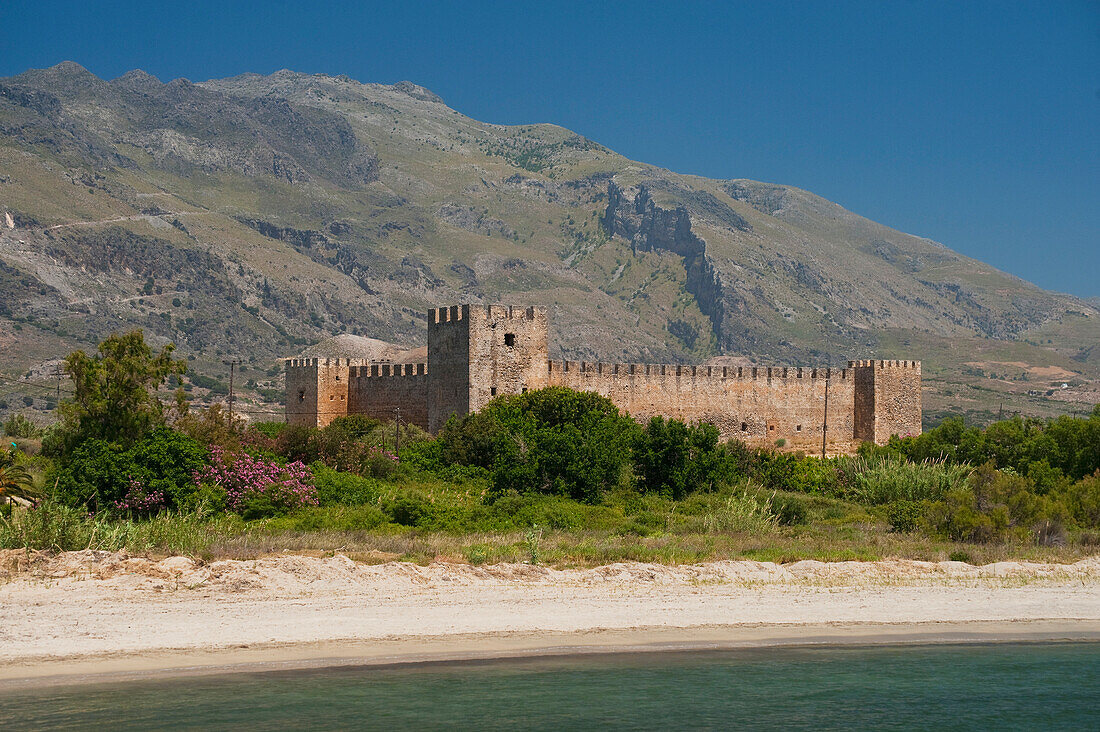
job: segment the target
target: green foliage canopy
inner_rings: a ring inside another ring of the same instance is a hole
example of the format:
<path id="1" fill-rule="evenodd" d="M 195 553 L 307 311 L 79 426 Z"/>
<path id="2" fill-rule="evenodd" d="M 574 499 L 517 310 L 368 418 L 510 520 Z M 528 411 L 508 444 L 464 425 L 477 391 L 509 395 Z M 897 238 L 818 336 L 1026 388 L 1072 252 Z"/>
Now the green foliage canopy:
<path id="1" fill-rule="evenodd" d="M 60 405 L 61 416 L 62 452 L 68 452 L 84 440 L 93 439 L 126 445 L 133 444 L 164 422 L 164 406 L 154 393 L 171 374 L 183 374 L 186 368 L 186 361 L 172 359 L 173 345 L 168 343 L 156 356 L 145 341 L 141 330 L 136 330 L 126 334 L 113 334 L 101 343 L 96 354 L 91 356 L 79 349 L 65 359 L 65 369 L 74 384 L 74 396 Z"/>
<path id="2" fill-rule="evenodd" d="M 618 482 L 627 463 L 637 424 L 606 398 L 590 392 L 579 392 L 561 387 L 551 387 L 516 395 L 498 397 L 479 412 L 450 420 L 439 437 L 444 463 L 479 466 L 489 470 L 494 491 L 500 494 L 508 491 L 535 492 L 566 496 L 589 503 L 597 502 L 602 492 Z"/>

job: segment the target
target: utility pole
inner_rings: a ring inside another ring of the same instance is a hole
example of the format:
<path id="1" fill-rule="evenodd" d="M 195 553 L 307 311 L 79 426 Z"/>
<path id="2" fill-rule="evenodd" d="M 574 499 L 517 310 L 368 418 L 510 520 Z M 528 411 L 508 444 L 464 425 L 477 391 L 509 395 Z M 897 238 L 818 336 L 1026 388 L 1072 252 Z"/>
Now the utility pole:
<path id="1" fill-rule="evenodd" d="M 828 402 L 831 371 L 831 353 L 827 312 L 823 311 L 823 317 L 822 324 L 826 355 L 825 389 L 824 398 L 824 409 L 822 427 L 822 440 L 821 457 L 823 461 L 826 457 L 827 434 L 828 424 Z"/>
<path id="2" fill-rule="evenodd" d="M 399 459 L 400 424 L 401 420 L 400 411 L 400 406 L 394 409 L 395 413 L 395 451 L 394 455 Z"/>
<path id="3" fill-rule="evenodd" d="M 827 367 L 826 371 L 825 382 L 824 407 L 822 443 L 821 457 L 825 460 L 826 454 L 827 431 L 828 421 L 828 406 L 829 390 L 831 371 L 831 367 Z"/>
<path id="4" fill-rule="evenodd" d="M 234 387 L 234 379 L 236 366 L 241 363 L 241 359 L 233 359 L 229 360 L 224 360 L 223 364 L 230 366 L 230 375 L 228 400 L 228 408 L 229 418 L 228 423 L 231 428 L 233 424 L 233 407 L 235 398 Z"/>
<path id="5" fill-rule="evenodd" d="M 60 362 L 55 365 L 56 385 L 56 393 L 57 403 L 60 404 L 61 394 L 61 375 Z"/>

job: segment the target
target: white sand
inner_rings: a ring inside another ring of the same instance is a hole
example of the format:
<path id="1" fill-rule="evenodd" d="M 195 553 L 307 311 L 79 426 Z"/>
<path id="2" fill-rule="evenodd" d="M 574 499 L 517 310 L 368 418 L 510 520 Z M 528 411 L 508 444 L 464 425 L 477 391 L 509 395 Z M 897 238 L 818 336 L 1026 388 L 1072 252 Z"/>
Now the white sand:
<path id="1" fill-rule="evenodd" d="M 0 551 L 0 678 L 275 662 L 344 659 L 400 660 L 409 658 L 460 657 L 585 647 L 630 648 L 739 642 L 859 640 L 980 639 L 984 636 L 1100 638 L 1100 556 L 1067 565 L 1004 562 L 976 568 L 962 563 L 901 561 L 777 564 L 743 561 L 671 567 L 633 562 L 583 570 L 554 570 L 526 565 L 471 566 L 450 564 L 358 564 L 340 555 L 324 559 L 291 555 L 248 561 L 219 561 L 204 566 L 182 556 L 156 561 L 119 553 L 85 551 L 55 555 Z"/>

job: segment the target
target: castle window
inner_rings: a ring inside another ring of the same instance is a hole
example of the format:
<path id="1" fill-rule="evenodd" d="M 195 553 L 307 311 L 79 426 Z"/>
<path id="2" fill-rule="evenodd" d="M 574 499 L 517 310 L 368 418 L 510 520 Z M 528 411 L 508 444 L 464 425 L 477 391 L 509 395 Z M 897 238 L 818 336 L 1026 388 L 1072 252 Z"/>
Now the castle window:
<path id="1" fill-rule="evenodd" d="M 768 428 L 769 431 L 774 431 L 775 429 L 775 425 L 769 425 Z"/>
<path id="2" fill-rule="evenodd" d="M 743 432 L 747 432 L 748 430 L 748 426 L 747 422 L 742 422 L 741 425 L 741 431 Z"/>
<path id="3" fill-rule="evenodd" d="M 497 388 L 492 386 L 490 390 L 491 396 L 495 396 L 497 393 Z"/>
<path id="4" fill-rule="evenodd" d="M 504 340 L 506 346 L 513 347 L 515 346 L 515 334 L 511 333 L 506 333 Z"/>
<path id="5" fill-rule="evenodd" d="M 335 377 L 336 382 L 341 380 L 341 376 L 338 372 Z"/>
<path id="6" fill-rule="evenodd" d="M 299 390 L 298 393 L 298 401 L 300 402 L 304 402 L 305 398 L 305 391 L 303 390 Z"/>
<path id="7" fill-rule="evenodd" d="M 330 401 L 334 401 L 335 397 L 335 395 L 331 395 L 330 393 Z"/>
<path id="8" fill-rule="evenodd" d="M 802 430 L 802 425 L 797 425 L 796 427 L 796 431 L 799 432 L 803 431 Z"/>

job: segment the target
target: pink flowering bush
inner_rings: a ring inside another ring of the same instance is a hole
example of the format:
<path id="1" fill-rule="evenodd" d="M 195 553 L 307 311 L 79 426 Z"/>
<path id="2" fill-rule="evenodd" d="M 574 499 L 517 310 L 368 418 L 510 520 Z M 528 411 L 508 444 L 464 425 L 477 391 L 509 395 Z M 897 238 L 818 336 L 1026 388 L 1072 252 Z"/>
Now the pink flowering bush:
<path id="1" fill-rule="evenodd" d="M 121 511 L 140 514 L 153 514 L 165 507 L 165 492 L 157 490 L 148 490 L 139 479 L 129 476 L 129 489 L 121 500 L 114 501 L 115 508 Z"/>
<path id="2" fill-rule="evenodd" d="M 196 485 L 209 485 L 225 490 L 227 507 L 242 514 L 246 519 L 279 514 L 301 507 L 319 505 L 312 474 L 306 465 L 297 461 L 284 465 L 245 454 L 229 455 L 220 446 L 211 446 L 211 463 L 196 472 L 194 477 Z"/>

